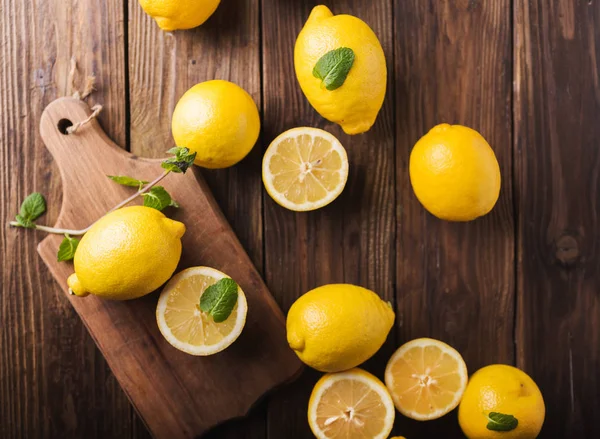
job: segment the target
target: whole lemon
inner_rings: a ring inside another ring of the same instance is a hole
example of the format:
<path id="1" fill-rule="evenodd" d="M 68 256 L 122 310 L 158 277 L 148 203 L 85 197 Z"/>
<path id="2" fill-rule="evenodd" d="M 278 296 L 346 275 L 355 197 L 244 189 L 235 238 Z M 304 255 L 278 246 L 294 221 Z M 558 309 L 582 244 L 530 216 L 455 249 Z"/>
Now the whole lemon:
<path id="1" fill-rule="evenodd" d="M 304 27 L 298 36 L 295 46 L 294 59 L 296 75 L 302 90 L 312 106 L 325 118 L 340 125 L 347 134 L 358 134 L 368 131 L 374 123 L 384 100 L 387 80 L 386 62 L 383 50 L 377 36 L 365 22 L 351 15 L 334 15 L 326 6 L 320 5 L 313 9 Z M 319 76 L 314 74 L 315 66 L 324 55 L 343 48 L 345 52 L 344 56 L 352 58 L 348 53 L 348 49 L 352 51 L 353 61 L 345 79 L 339 87 L 331 90 L 326 87 L 322 77 L 326 72 L 330 78 L 340 73 L 338 68 L 344 60 L 336 59 L 330 54 L 331 60 L 324 65 L 329 67 Z"/>
<path id="2" fill-rule="evenodd" d="M 207 168 L 223 168 L 231 166 L 243 159 L 251 150 L 258 139 L 260 128 L 260 119 L 257 107 L 251 96 L 243 89 L 234 83 L 223 80 L 212 80 L 197 84 L 188 90 L 181 98 L 175 108 L 172 118 L 172 133 L 177 145 L 188 148 L 196 154 L 195 164 Z"/>
<path id="3" fill-rule="evenodd" d="M 140 5 L 147 14 L 154 18 L 160 28 L 166 31 L 194 28 L 202 24 L 214 13 L 221 0 L 139 0 Z"/>
<path id="4" fill-rule="evenodd" d="M 497 364 L 484 367 L 473 374 L 469 381 L 458 410 L 459 423 L 465 435 L 470 439 L 486 439 L 491 438 L 514 439 L 533 439 L 537 437 L 542 427 L 545 416 L 545 405 L 541 392 L 533 380 L 524 371 L 508 365 Z M 515 418 L 506 417 L 498 419 L 496 414 L 509 415 Z M 503 427 L 506 431 L 496 431 Z"/>
<path id="5" fill-rule="evenodd" d="M 71 291 L 78 296 L 86 296 L 90 293 L 106 299 L 124 300 L 137 298 L 154 291 L 169 279 L 177 267 L 182 251 L 181 238 L 186 230 L 183 223 L 169 219 L 158 210 L 141 206 L 133 206 L 116 210 L 99 219 L 82 238 L 77 248 L 74 259 L 75 273 L 70 276 L 67 282 Z"/>
<path id="6" fill-rule="evenodd" d="M 331 284 L 314 289 L 301 296 L 290 308 L 287 318 L 287 339 L 290 346 L 304 363 L 320 371 L 327 372 L 336 372 L 350 369 L 364 362 L 377 352 L 384 342 L 393 324 L 395 316 L 390 304 L 381 300 L 377 294 L 365 288 L 348 284 Z"/>
<path id="7" fill-rule="evenodd" d="M 410 178 L 415 194 L 423 206 L 432 214 L 441 219 L 453 221 L 469 221 L 484 215 L 491 211 L 499 196 L 501 181 L 499 165 L 494 153 L 485 139 L 476 130 L 460 125 L 439 124 L 433 128 L 417 142 L 411 153 L 409 166 Z"/>

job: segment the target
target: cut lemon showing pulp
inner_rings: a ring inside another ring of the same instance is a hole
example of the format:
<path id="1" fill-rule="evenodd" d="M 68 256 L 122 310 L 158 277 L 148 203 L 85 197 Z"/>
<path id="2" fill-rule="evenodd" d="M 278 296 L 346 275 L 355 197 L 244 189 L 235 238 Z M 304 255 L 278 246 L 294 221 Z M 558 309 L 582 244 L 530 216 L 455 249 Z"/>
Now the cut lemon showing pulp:
<path id="1" fill-rule="evenodd" d="M 328 204 L 338 197 L 343 190 L 348 176 L 348 161 L 346 152 L 339 140 L 329 133 L 320 129 L 305 127 L 299 127 L 287 131 L 279 135 L 269 146 L 263 159 L 263 167 L 262 174 L 265 187 L 270 196 L 280 205 L 294 211 L 304 211 L 315 210 Z"/>
<path id="2" fill-rule="evenodd" d="M 319 439 L 353 439 L 357 438 L 382 439 L 387 439 L 393 427 L 395 416 L 395 409 L 391 398 L 386 388 L 381 381 L 369 373 L 360 369 L 356 368 L 343 372 L 326 374 L 318 381 L 313 390 L 309 401 L 308 416 L 309 424 L 314 435 Z"/>
<path id="3" fill-rule="evenodd" d="M 161 294 L 158 302 L 156 314 L 159 330 L 168 342 L 178 349 L 192 355 L 203 356 L 212 355 L 225 349 L 229 346 L 239 337 L 245 324 L 247 311 L 247 302 L 243 291 L 238 286 L 238 299 L 229 317 L 221 323 L 216 323 L 212 316 L 199 309 L 200 298 L 206 289 L 220 280 L 229 276 L 215 269 L 207 267 L 193 267 L 182 271 L 174 276 L 167 284 Z"/>
<path id="4" fill-rule="evenodd" d="M 385 373 L 385 383 L 391 394 L 396 408 L 404 415 L 415 420 L 427 420 L 436 419 L 448 413 L 458 405 L 466 388 L 468 377 L 466 365 L 460 354 L 452 347 L 440 341 L 427 338 L 420 338 L 409 342 L 401 346 L 393 355 L 387 365 Z"/>

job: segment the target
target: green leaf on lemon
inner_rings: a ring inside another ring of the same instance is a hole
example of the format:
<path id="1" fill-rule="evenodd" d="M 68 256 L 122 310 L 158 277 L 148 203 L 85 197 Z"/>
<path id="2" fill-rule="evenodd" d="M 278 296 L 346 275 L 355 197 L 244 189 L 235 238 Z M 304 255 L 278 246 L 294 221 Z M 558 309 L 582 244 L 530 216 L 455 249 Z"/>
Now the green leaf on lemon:
<path id="1" fill-rule="evenodd" d="M 486 416 L 488 420 L 487 429 L 493 431 L 510 431 L 514 429 L 518 426 L 518 420 L 513 415 L 500 413 L 496 412 L 491 412 Z"/>
<path id="2" fill-rule="evenodd" d="M 125 176 L 115 176 L 107 175 L 108 178 L 121 185 L 140 188 L 146 184 L 148 183 L 148 181 L 140 180 L 131 177 Z"/>
<path id="3" fill-rule="evenodd" d="M 58 262 L 73 260 L 78 244 L 79 244 L 79 240 L 75 238 L 71 238 L 68 234 L 65 234 L 65 237 L 61 243 L 58 250 L 57 257 Z"/>
<path id="4" fill-rule="evenodd" d="M 332 91 L 342 86 L 346 79 L 355 59 L 355 55 L 352 49 L 345 47 L 341 47 L 328 52 L 319 59 L 315 65 L 312 72 L 313 76 L 321 80 L 323 85 L 327 90 Z"/>
<path id="5" fill-rule="evenodd" d="M 200 309 L 213 317 L 214 323 L 220 323 L 226 320 L 232 312 L 238 298 L 238 286 L 236 282 L 229 278 L 224 278 L 210 286 L 205 290 L 200 299 Z"/>

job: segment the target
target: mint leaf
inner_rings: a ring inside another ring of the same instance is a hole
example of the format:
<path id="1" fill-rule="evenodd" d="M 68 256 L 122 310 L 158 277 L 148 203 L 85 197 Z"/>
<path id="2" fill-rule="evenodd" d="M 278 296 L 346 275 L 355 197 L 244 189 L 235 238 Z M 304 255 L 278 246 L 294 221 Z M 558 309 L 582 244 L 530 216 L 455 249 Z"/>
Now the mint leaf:
<path id="1" fill-rule="evenodd" d="M 165 169 L 177 173 L 185 173 L 189 167 L 193 164 L 197 153 L 191 153 L 189 149 L 184 147 L 175 147 L 168 150 L 167 152 L 175 156 L 170 158 L 162 162 L 161 166 Z"/>
<path id="2" fill-rule="evenodd" d="M 35 225 L 32 221 L 25 217 L 19 214 L 17 214 L 15 220 L 16 218 L 16 221 L 20 227 L 29 228 L 35 229 Z"/>
<path id="3" fill-rule="evenodd" d="M 493 431 L 510 431 L 514 429 L 518 426 L 518 420 L 512 415 L 508 414 L 504 414 L 496 412 L 491 412 L 486 416 L 488 420 L 487 429 Z"/>
<path id="4" fill-rule="evenodd" d="M 147 181 L 135 179 L 131 177 L 125 176 L 115 176 L 107 175 L 108 178 L 121 185 L 140 188 L 146 184 L 149 182 Z"/>
<path id="5" fill-rule="evenodd" d="M 212 316 L 215 323 L 219 323 L 225 321 L 230 315 L 238 299 L 238 286 L 236 282 L 229 278 L 224 278 L 210 286 L 205 290 L 200 299 L 200 307 L 201 311 L 205 312 Z"/>
<path id="6" fill-rule="evenodd" d="M 26 228 L 35 228 L 34 221 L 46 211 L 46 202 L 43 196 L 39 192 L 34 192 L 27 196 L 20 206 L 20 213 L 15 216 L 16 224 L 12 223 L 13 226 L 18 226 Z"/>
<path id="7" fill-rule="evenodd" d="M 323 85 L 327 90 L 332 91 L 342 86 L 346 79 L 355 59 L 355 55 L 352 49 L 345 47 L 341 47 L 328 52 L 319 59 L 315 65 L 312 72 L 313 76 L 321 80 Z"/>
<path id="8" fill-rule="evenodd" d="M 20 216 L 30 221 L 34 221 L 46 211 L 46 203 L 44 197 L 39 192 L 34 192 L 27 196 L 23 202 L 20 209 Z"/>
<path id="9" fill-rule="evenodd" d="M 150 207 L 161 211 L 168 206 L 172 205 L 172 199 L 169 193 L 161 186 L 153 186 L 149 192 L 141 194 L 143 198 L 143 206 Z"/>
<path id="10" fill-rule="evenodd" d="M 73 260 L 78 244 L 79 244 L 79 240 L 75 238 L 71 238 L 68 234 L 65 234 L 65 237 L 61 243 L 58 250 L 57 257 L 58 262 Z"/>

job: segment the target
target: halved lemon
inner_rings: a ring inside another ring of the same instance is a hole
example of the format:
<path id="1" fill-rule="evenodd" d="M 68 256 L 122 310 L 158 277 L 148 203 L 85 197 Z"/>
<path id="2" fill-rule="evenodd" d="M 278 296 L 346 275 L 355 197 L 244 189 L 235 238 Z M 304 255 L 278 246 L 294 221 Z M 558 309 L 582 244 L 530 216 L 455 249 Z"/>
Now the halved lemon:
<path id="1" fill-rule="evenodd" d="M 467 385 L 468 377 L 466 365 L 462 357 L 454 348 L 440 341 L 427 338 L 419 338 L 411 341 L 401 346 L 393 355 L 387 365 L 385 373 L 385 383 L 391 394 L 396 407 L 403 415 L 416 420 L 430 420 L 439 418 L 454 409 L 459 403 Z"/>
<path id="2" fill-rule="evenodd" d="M 392 430 L 395 417 L 395 411 L 393 403 L 388 391 L 382 382 L 371 374 L 363 370 L 356 368 L 343 372 L 326 374 L 318 381 L 313 390 L 309 401 L 308 416 L 309 424 L 314 435 L 319 439 L 352 439 L 357 438 L 386 439 Z"/>
<path id="3" fill-rule="evenodd" d="M 339 140 L 329 133 L 321 129 L 306 127 L 299 127 L 284 132 L 274 139 L 268 148 L 263 159 L 262 177 L 267 192 L 279 205 L 294 211 L 308 211 L 317 209 L 328 204 L 338 197 L 345 187 L 348 175 L 348 161 L 346 152 Z"/>
<path id="4" fill-rule="evenodd" d="M 168 342 L 178 349 L 191 355 L 202 356 L 212 355 L 227 348 L 239 337 L 245 324 L 247 311 L 247 302 L 242 289 L 238 287 L 238 300 L 229 316 L 224 322 L 216 323 L 211 316 L 199 309 L 200 298 L 206 289 L 220 280 L 229 276 L 215 269 L 208 267 L 193 267 L 184 270 L 177 274 L 167 283 L 162 292 L 159 299 L 156 313 L 159 330 Z"/>

